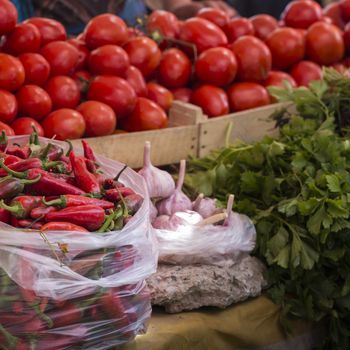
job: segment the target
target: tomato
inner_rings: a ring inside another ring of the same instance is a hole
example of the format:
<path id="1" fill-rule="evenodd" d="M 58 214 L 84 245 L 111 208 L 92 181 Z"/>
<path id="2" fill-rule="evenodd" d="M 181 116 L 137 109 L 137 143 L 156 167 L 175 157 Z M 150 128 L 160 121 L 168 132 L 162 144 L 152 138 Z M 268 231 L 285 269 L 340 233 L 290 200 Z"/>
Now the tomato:
<path id="1" fill-rule="evenodd" d="M 190 79 L 192 71 L 192 65 L 190 60 L 185 53 L 180 50 L 176 48 L 172 48 L 163 52 L 161 60 L 159 65 L 158 72 L 158 79 L 160 83 L 168 88 L 177 88 L 186 86 Z"/>
<path id="2" fill-rule="evenodd" d="M 307 87 L 311 81 L 318 80 L 322 79 L 322 71 L 321 67 L 317 64 L 313 62 L 309 61 L 302 61 L 292 67 L 290 73 L 293 78 L 296 82 L 298 86 L 305 86 Z"/>
<path id="3" fill-rule="evenodd" d="M 46 117 L 42 123 L 42 125 L 46 137 L 51 138 L 56 134 L 56 139 L 60 140 L 75 139 L 80 138 L 84 135 L 86 126 L 85 121 L 82 115 L 78 112 L 74 110 L 65 108 L 63 109 L 59 109 L 53 112 Z"/>
<path id="4" fill-rule="evenodd" d="M 245 18 L 233 18 L 225 27 L 225 33 L 228 39 L 228 42 L 231 43 L 235 42 L 238 38 L 247 35 L 254 35 L 255 33 L 254 27 L 252 23 L 249 19 Z"/>
<path id="5" fill-rule="evenodd" d="M 147 97 L 148 99 L 153 101 L 158 104 L 161 108 L 167 111 L 169 110 L 173 102 L 173 96 L 171 92 L 163 86 L 156 83 L 148 83 L 147 86 L 148 93 Z"/>
<path id="6" fill-rule="evenodd" d="M 130 65 L 130 63 L 128 55 L 123 48 L 115 45 L 106 45 L 98 48 L 91 52 L 88 63 L 88 66 L 91 73 L 97 75 L 112 75 L 123 76 Z"/>
<path id="7" fill-rule="evenodd" d="M 207 20 L 213 23 L 219 27 L 220 29 L 224 30 L 224 28 L 230 20 L 230 18 L 226 12 L 222 10 L 217 8 L 206 7 L 201 9 L 200 9 L 196 16 Z"/>
<path id="8" fill-rule="evenodd" d="M 147 37 L 136 37 L 130 39 L 124 47 L 124 48 L 128 55 L 130 60 L 130 63 L 140 70 L 145 77 L 148 77 L 155 71 L 159 64 L 161 57 L 161 53 L 155 41 Z"/>
<path id="9" fill-rule="evenodd" d="M 346 48 L 349 53 L 350 51 L 350 23 L 348 23 L 345 27 L 343 35 L 344 43 Z"/>
<path id="10" fill-rule="evenodd" d="M 8 125 L 7 124 L 0 121 L 0 134 L 3 130 L 5 132 L 7 136 L 14 136 L 15 134 L 14 130 Z"/>
<path id="11" fill-rule="evenodd" d="M 11 32 L 15 27 L 17 22 L 18 16 L 16 8 L 13 3 L 7 0 L 0 0 L 0 37 L 4 34 Z"/>
<path id="12" fill-rule="evenodd" d="M 340 9 L 343 17 L 347 22 L 350 21 L 350 1 L 348 0 L 343 0 L 339 2 Z"/>
<path id="13" fill-rule="evenodd" d="M 0 121 L 6 123 L 11 123 L 15 118 L 17 114 L 18 108 L 17 100 L 13 94 L 5 90 L 0 89 Z"/>
<path id="14" fill-rule="evenodd" d="M 342 13 L 339 2 L 334 2 L 336 3 L 331 3 L 326 6 L 323 10 L 323 14 L 331 19 L 333 24 L 339 27 L 340 29 L 344 29 L 346 23 L 342 15 Z"/>
<path id="15" fill-rule="evenodd" d="M 228 42 L 225 33 L 217 26 L 211 22 L 202 18 L 190 18 L 181 25 L 180 30 L 179 38 L 184 41 L 192 43 L 196 46 L 198 53 L 200 53 L 210 48 L 215 47 L 227 45 Z"/>
<path id="16" fill-rule="evenodd" d="M 138 97 L 146 97 L 147 95 L 147 88 L 145 80 L 140 70 L 133 66 L 129 66 L 125 74 L 125 80 L 129 83 L 136 93 Z"/>
<path id="17" fill-rule="evenodd" d="M 41 55 L 36 53 L 25 53 L 18 57 L 22 64 L 24 68 L 25 72 L 25 84 L 31 84 L 41 86 L 45 84 L 49 77 L 51 68 L 49 64 L 45 58 Z"/>
<path id="18" fill-rule="evenodd" d="M 133 111 L 129 116 L 129 117 L 122 121 L 122 125 L 125 130 L 130 132 L 137 131 L 152 130 L 166 128 L 168 124 L 168 119 L 166 114 L 161 107 L 154 102 L 148 99 L 142 97 L 138 97 L 136 105 Z"/>
<path id="19" fill-rule="evenodd" d="M 76 83 L 78 87 L 80 92 L 83 94 L 87 93 L 88 88 L 90 83 L 91 78 L 92 78 L 91 74 L 87 71 L 81 70 L 82 71 L 77 71 L 73 73 L 72 78 Z"/>
<path id="20" fill-rule="evenodd" d="M 323 15 L 321 6 L 317 2 L 310 0 L 296 0 L 289 3 L 280 17 L 285 21 L 286 26 L 290 27 L 306 29 L 310 27 L 314 23 L 320 20 Z"/>
<path id="21" fill-rule="evenodd" d="M 25 78 L 25 73 L 24 68 L 20 60 L 12 56 L 6 54 L 0 53 L 0 89 L 4 89 L 9 91 L 13 91 L 18 89 L 24 82 Z"/>
<path id="22" fill-rule="evenodd" d="M 172 94 L 173 94 L 174 100 L 183 101 L 181 102 L 189 103 L 191 99 L 192 94 L 192 90 L 188 88 L 179 88 L 171 90 Z"/>
<path id="23" fill-rule="evenodd" d="M 51 112 L 52 108 L 52 102 L 50 97 L 48 93 L 39 86 L 31 85 L 25 85 L 17 92 L 16 97 L 17 99 L 19 112 L 23 115 L 33 118 L 37 120 L 40 120 Z"/>
<path id="24" fill-rule="evenodd" d="M 81 40 L 79 40 L 74 38 L 67 41 L 67 42 L 75 47 L 78 51 L 79 55 L 78 62 L 75 69 L 78 70 L 82 70 L 86 68 L 87 68 L 88 60 L 90 53 L 90 52 L 86 46 L 86 44 Z"/>
<path id="25" fill-rule="evenodd" d="M 37 27 L 41 35 L 41 45 L 44 46 L 51 42 L 56 41 L 65 41 L 67 38 L 67 34 L 65 29 L 63 25 L 59 22 L 53 19 L 46 18 L 42 17 L 31 17 L 23 23 L 31 23 Z"/>
<path id="26" fill-rule="evenodd" d="M 335 63 L 339 61 L 343 58 L 345 49 L 343 38 L 341 30 L 337 27 L 333 25 L 328 24 L 324 22 L 317 22 L 310 27 L 307 33 L 306 38 L 306 52 L 308 57 L 313 61 L 319 64 L 324 65 L 329 65 Z"/>
<path id="27" fill-rule="evenodd" d="M 284 88 L 285 86 L 283 82 L 288 81 L 292 87 L 296 87 L 297 85 L 295 81 L 291 75 L 285 72 L 279 71 L 270 71 L 270 72 L 267 78 L 262 84 L 266 87 L 271 86 L 275 86 Z"/>
<path id="28" fill-rule="evenodd" d="M 72 78 L 65 76 L 57 76 L 50 79 L 45 85 L 45 89 L 50 96 L 52 101 L 53 107 L 54 110 L 62 108 L 75 108 L 79 104 L 80 100 L 80 92 L 78 86 Z"/>
<path id="29" fill-rule="evenodd" d="M 169 38 L 177 38 L 179 34 L 180 29 L 180 25 L 178 20 L 176 16 L 172 13 L 167 11 L 160 10 L 156 10 L 151 13 L 148 18 L 147 23 L 147 31 L 150 35 L 154 32 L 159 32 L 163 36 Z"/>
<path id="30" fill-rule="evenodd" d="M 269 48 L 271 52 L 272 56 L 273 67 L 280 69 L 285 69 L 298 62 L 304 58 L 305 54 L 305 43 L 303 38 L 298 31 L 292 28 L 279 28 L 269 35 L 266 41 L 266 43 Z"/>
<path id="31" fill-rule="evenodd" d="M 39 30 L 33 25 L 28 23 L 23 23 L 17 25 L 12 32 L 6 35 L 4 39 L 3 47 L 3 51 L 16 56 L 22 53 L 31 52 L 37 52 L 40 48 L 41 38 Z"/>
<path id="32" fill-rule="evenodd" d="M 39 136 L 44 136 L 44 131 L 42 127 L 35 119 L 27 117 L 23 117 L 15 120 L 11 125 L 16 135 L 29 135 L 33 132 L 34 128 L 37 132 Z"/>
<path id="33" fill-rule="evenodd" d="M 250 20 L 254 28 L 255 34 L 255 36 L 264 41 L 274 30 L 278 28 L 278 24 L 277 20 L 273 17 L 269 15 L 265 14 L 262 14 L 251 17 Z"/>
<path id="34" fill-rule="evenodd" d="M 210 118 L 224 115 L 229 112 L 229 105 L 228 98 L 226 92 L 222 89 L 214 86 L 208 85 L 202 85 L 202 86 L 193 91 L 191 98 L 191 103 L 195 104 L 202 108 L 203 112 Z"/>
<path id="35" fill-rule="evenodd" d="M 97 16 L 90 20 L 85 29 L 85 41 L 89 49 L 91 50 L 104 45 L 123 45 L 127 41 L 128 37 L 128 32 L 127 27 L 125 23 L 120 17 L 110 14 L 104 14 Z"/>
<path id="36" fill-rule="evenodd" d="M 87 101 L 79 105 L 76 110 L 83 116 L 85 121 L 86 125 L 85 135 L 89 137 L 102 136 L 113 134 L 116 128 L 117 122 L 116 116 L 112 108 L 105 104 L 100 102 L 94 101 Z"/>
<path id="37" fill-rule="evenodd" d="M 63 41 L 56 41 L 50 43 L 46 45 L 41 49 L 41 53 L 46 59 L 49 63 L 51 67 L 51 76 L 64 75 L 70 75 L 75 69 L 78 63 L 79 59 L 79 51 L 72 45 L 67 42 Z"/>
<path id="38" fill-rule="evenodd" d="M 245 81 L 262 81 L 266 79 L 271 68 L 272 60 L 270 51 L 268 47 L 259 39 L 252 36 L 245 36 L 238 39 L 232 46 L 232 50 L 235 54 L 238 62 L 238 79 Z"/>
<path id="39" fill-rule="evenodd" d="M 247 82 L 233 84 L 230 88 L 227 93 L 229 98 L 231 111 L 240 111 L 250 109 L 267 105 L 270 103 L 270 98 L 268 93 L 266 89 L 260 84 Z"/>
<path id="40" fill-rule="evenodd" d="M 91 83 L 87 94 L 88 100 L 93 100 L 97 101 L 102 102 L 108 105 L 113 109 L 117 116 L 117 118 L 122 118 L 126 116 L 131 113 L 135 106 L 137 98 L 135 91 L 127 81 L 119 77 L 109 76 L 97 76 Z"/>
<path id="41" fill-rule="evenodd" d="M 236 58 L 234 54 L 231 50 L 224 48 L 220 47 L 206 50 L 201 54 L 196 62 L 195 67 L 195 71 L 197 76 L 202 82 L 218 86 L 224 86 L 230 83 L 235 79 L 237 72 L 237 62 Z"/>

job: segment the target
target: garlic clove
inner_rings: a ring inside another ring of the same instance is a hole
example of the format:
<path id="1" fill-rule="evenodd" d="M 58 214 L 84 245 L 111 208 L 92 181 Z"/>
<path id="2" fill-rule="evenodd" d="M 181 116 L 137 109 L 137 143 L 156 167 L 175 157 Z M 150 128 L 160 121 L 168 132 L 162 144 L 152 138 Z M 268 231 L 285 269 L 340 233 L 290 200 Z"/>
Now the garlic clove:
<path id="1" fill-rule="evenodd" d="M 145 180 L 148 190 L 150 198 L 166 198 L 170 196 L 174 193 L 175 187 L 175 183 L 171 175 L 167 172 L 159 169 L 152 165 L 150 156 L 151 152 L 151 143 L 146 140 L 144 148 L 144 165 L 142 169 L 138 172 Z"/>
<path id="2" fill-rule="evenodd" d="M 220 210 L 216 205 L 216 199 L 213 199 L 206 197 L 202 194 L 201 193 L 193 203 L 193 210 L 199 213 L 203 218 L 207 218 L 212 216 L 220 212 Z"/>
<path id="3" fill-rule="evenodd" d="M 150 208 L 149 206 L 150 214 L 150 219 L 151 223 L 157 218 L 158 214 L 158 212 L 155 206 L 151 200 L 150 203 Z"/>
<path id="4" fill-rule="evenodd" d="M 152 226 L 157 229 L 162 229 L 166 230 L 169 229 L 169 223 L 170 217 L 166 215 L 160 215 L 153 221 Z"/>

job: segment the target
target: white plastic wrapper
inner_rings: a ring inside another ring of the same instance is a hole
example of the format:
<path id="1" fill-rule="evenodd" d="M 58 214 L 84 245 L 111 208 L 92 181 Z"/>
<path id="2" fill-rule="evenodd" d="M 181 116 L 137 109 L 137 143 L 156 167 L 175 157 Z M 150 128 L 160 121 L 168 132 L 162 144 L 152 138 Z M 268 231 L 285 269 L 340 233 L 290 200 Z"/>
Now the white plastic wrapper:
<path id="1" fill-rule="evenodd" d="M 192 264 L 218 264 L 225 259 L 235 259 L 241 253 L 249 253 L 254 249 L 256 240 L 256 231 L 253 223 L 247 216 L 236 213 L 232 213 L 232 219 L 230 226 L 212 225 L 208 225 L 201 227 L 194 225 L 184 225 L 179 227 L 177 231 L 159 230 L 155 230 L 158 242 L 159 254 L 159 262 L 173 264 L 185 265 Z"/>
<path id="2" fill-rule="evenodd" d="M 105 233 L 46 231 L 44 239 L 39 231 L 19 230 L 3 224 L 0 228 L 0 296 L 0 343 L 7 349 L 30 349 L 53 350 L 78 349 L 104 350 L 128 341 L 146 328 L 145 324 L 151 313 L 150 299 L 145 289 L 144 279 L 157 270 L 157 252 L 154 234 L 149 218 L 149 202 L 147 190 L 143 178 L 131 169 L 126 169 L 119 180 L 144 198 L 142 206 L 122 230 Z M 113 177 L 123 168 L 123 164 L 99 156 L 98 160 L 104 173 Z M 28 137 L 12 137 L 8 143 L 27 144 Z M 50 141 L 66 149 L 68 144 L 58 141 Z M 67 254 L 62 252 L 62 245 L 68 249 Z M 47 139 L 39 138 L 42 144 L 47 143 Z M 78 155 L 82 149 L 73 148 Z"/>

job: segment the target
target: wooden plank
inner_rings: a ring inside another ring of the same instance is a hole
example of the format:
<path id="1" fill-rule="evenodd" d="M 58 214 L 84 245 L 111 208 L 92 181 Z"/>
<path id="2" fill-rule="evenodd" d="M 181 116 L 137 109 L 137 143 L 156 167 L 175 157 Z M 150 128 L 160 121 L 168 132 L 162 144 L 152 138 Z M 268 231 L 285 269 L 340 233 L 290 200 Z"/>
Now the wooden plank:
<path id="1" fill-rule="evenodd" d="M 198 156 L 201 157 L 205 156 L 213 150 L 223 147 L 227 141 L 232 142 L 239 140 L 246 142 L 253 142 L 261 140 L 264 135 L 278 135 L 278 130 L 274 128 L 275 122 L 269 118 L 272 113 L 283 108 L 287 104 L 279 103 L 263 107 L 231 114 L 223 117 L 209 119 L 199 124 L 199 136 L 200 140 Z M 231 133 L 228 135 L 229 130 L 231 127 Z"/>
<path id="2" fill-rule="evenodd" d="M 179 101 L 175 101 L 169 113 L 169 126 L 173 127 L 178 126 L 195 125 L 205 121 L 209 118 L 204 115 L 201 108 L 197 106 Z"/>

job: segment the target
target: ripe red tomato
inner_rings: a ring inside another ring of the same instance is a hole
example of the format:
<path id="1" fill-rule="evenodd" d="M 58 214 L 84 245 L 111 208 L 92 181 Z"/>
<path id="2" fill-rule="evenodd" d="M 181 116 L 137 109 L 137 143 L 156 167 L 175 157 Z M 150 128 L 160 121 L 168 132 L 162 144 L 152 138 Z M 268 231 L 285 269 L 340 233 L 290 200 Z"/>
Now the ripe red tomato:
<path id="1" fill-rule="evenodd" d="M 197 76 L 202 82 L 218 86 L 224 86 L 230 83 L 235 79 L 237 72 L 237 62 L 236 58 L 234 54 L 231 50 L 224 48 L 220 47 L 206 50 L 201 54 L 196 62 L 195 67 L 195 71 Z"/>
<path id="2" fill-rule="evenodd" d="M 78 87 L 81 94 L 83 94 L 87 93 L 92 76 L 91 75 L 88 71 L 80 70 L 82 71 L 77 71 L 73 73 L 72 78 L 76 83 Z"/>
<path id="3" fill-rule="evenodd" d="M 15 134 L 14 130 L 8 125 L 7 124 L 0 121 L 0 132 L 1 134 L 3 130 L 5 132 L 7 136 L 14 136 Z"/>
<path id="4" fill-rule="evenodd" d="M 160 83 L 168 88 L 177 88 L 186 86 L 190 79 L 192 71 L 192 65 L 190 60 L 185 53 L 180 50 L 176 48 L 172 48 L 167 50 L 163 52 L 161 60 L 158 69 L 158 79 Z"/>
<path id="5" fill-rule="evenodd" d="M 129 83 L 136 93 L 138 97 L 146 97 L 147 95 L 147 88 L 145 80 L 140 70 L 133 66 L 129 66 L 125 74 L 125 80 Z"/>
<path id="6" fill-rule="evenodd" d="M 75 108 L 79 104 L 80 100 L 80 92 L 78 86 L 72 78 L 65 76 L 57 76 L 50 79 L 45 85 L 45 89 L 50 96 L 52 101 L 53 110 L 64 108 Z"/>
<path id="7" fill-rule="evenodd" d="M 350 21 L 350 1 L 348 0 L 343 0 L 339 2 L 340 7 L 343 18 L 347 21 Z"/>
<path id="8" fill-rule="evenodd" d="M 148 99 L 153 101 L 159 105 L 163 110 L 168 111 L 170 108 L 173 102 L 173 96 L 171 92 L 163 86 L 156 83 L 148 83 L 147 86 L 148 93 L 147 97 Z"/>
<path id="9" fill-rule="evenodd" d="M 307 29 L 314 23 L 320 20 L 323 15 L 321 6 L 317 2 L 310 0 L 294 0 L 288 4 L 281 16 L 287 26 L 297 28 Z"/>
<path id="10" fill-rule="evenodd" d="M 310 27 L 307 33 L 306 38 L 306 52 L 308 57 L 313 61 L 322 65 L 329 65 L 335 63 L 339 61 L 343 58 L 345 49 L 343 38 L 341 30 L 337 27 L 333 25 L 322 22 L 317 22 Z"/>
<path id="11" fill-rule="evenodd" d="M 128 55 L 130 60 L 130 63 L 140 70 L 144 76 L 144 77 L 148 77 L 155 71 L 159 64 L 161 57 L 161 53 L 155 41 L 147 37 L 135 37 L 130 39 L 124 47 L 124 48 Z"/>
<path id="12" fill-rule="evenodd" d="M 245 81 L 262 81 L 266 79 L 271 68 L 272 60 L 270 51 L 268 47 L 259 39 L 252 36 L 245 36 L 236 40 L 231 49 L 235 53 L 238 63 L 238 79 Z"/>
<path id="13" fill-rule="evenodd" d="M 88 60 L 90 53 L 90 52 L 86 46 L 85 42 L 82 41 L 75 38 L 68 40 L 67 42 L 75 47 L 78 51 L 79 55 L 78 62 L 75 69 L 78 70 L 84 70 L 86 67 L 87 69 Z"/>
<path id="14" fill-rule="evenodd" d="M 67 42 L 61 41 L 56 41 L 50 43 L 46 45 L 41 49 L 41 53 L 46 59 L 49 63 L 51 67 L 51 76 L 64 75 L 70 75 L 75 69 L 78 63 L 79 59 L 79 53 L 77 49 L 72 45 Z"/>
<path id="15" fill-rule="evenodd" d="M 345 46 L 348 52 L 350 52 L 350 23 L 348 23 L 345 27 L 343 37 Z"/>
<path id="16" fill-rule="evenodd" d="M 183 22 L 180 28 L 180 33 L 179 38 L 184 41 L 192 43 L 196 46 L 198 53 L 200 53 L 208 49 L 213 47 L 224 46 L 228 44 L 227 38 L 224 32 L 217 26 L 211 22 L 202 18 L 191 18 Z"/>
<path id="17" fill-rule="evenodd" d="M 273 17 L 269 15 L 265 14 L 262 14 L 251 17 L 250 20 L 254 28 L 255 34 L 258 38 L 264 41 L 274 30 L 278 28 L 278 24 L 277 20 Z"/>
<path id="18" fill-rule="evenodd" d="M 42 127 L 35 119 L 27 117 L 23 117 L 16 119 L 11 125 L 16 135 L 28 135 L 32 134 L 34 127 L 37 132 L 39 136 L 44 136 L 44 131 Z"/>
<path id="19" fill-rule="evenodd" d="M 292 87 L 296 87 L 297 85 L 295 81 L 292 76 L 285 72 L 279 71 L 270 71 L 270 72 L 267 78 L 262 84 L 266 87 L 271 86 L 284 87 L 284 81 L 288 81 Z"/>
<path id="20" fill-rule="evenodd" d="M 1 89 L 0 90 L 0 121 L 6 123 L 11 123 L 15 118 L 17 114 L 18 109 L 18 105 L 15 96 L 11 93 L 5 90 Z"/>
<path id="21" fill-rule="evenodd" d="M 78 112 L 73 109 L 60 109 L 53 112 L 46 117 L 42 123 L 42 125 L 46 137 L 51 138 L 56 134 L 56 139 L 60 140 L 75 139 L 80 138 L 84 135 L 86 126 L 85 121 L 82 115 Z"/>
<path id="22" fill-rule="evenodd" d="M 273 67 L 280 69 L 285 69 L 298 62 L 304 58 L 305 54 L 305 43 L 303 38 L 298 31 L 292 28 L 279 28 L 269 35 L 266 41 L 266 43 L 269 48 L 271 52 L 272 56 Z"/>
<path id="23" fill-rule="evenodd" d="M 309 61 L 302 61 L 292 67 L 290 73 L 296 82 L 298 86 L 305 86 L 307 87 L 311 81 L 318 80 L 322 79 L 322 71 L 321 67 L 317 64 L 313 62 Z"/>
<path id="24" fill-rule="evenodd" d="M 151 13 L 148 18 L 147 23 L 147 31 L 150 35 L 154 32 L 159 32 L 163 36 L 170 38 L 177 38 L 179 34 L 180 29 L 180 25 L 178 20 L 176 16 L 172 13 L 167 11 L 160 10 L 156 10 Z"/>
<path id="25" fill-rule="evenodd" d="M 342 13 L 339 2 L 334 2 L 336 3 L 331 3 L 326 6 L 323 10 L 323 14 L 331 19 L 333 24 L 339 27 L 340 29 L 344 29 L 346 23 L 342 15 Z"/>
<path id="26" fill-rule="evenodd" d="M 102 102 L 108 105 L 113 109 L 117 116 L 117 118 L 123 118 L 132 112 L 136 104 L 137 96 L 134 90 L 129 83 L 125 80 L 121 78 L 112 76 L 97 76 L 91 83 L 87 94 L 88 100 L 93 100 Z"/>
<path id="27" fill-rule="evenodd" d="M 183 102 L 188 103 L 191 101 L 192 91 L 191 89 L 187 88 L 179 88 L 171 90 L 172 94 L 173 94 L 174 100 L 182 101 Z"/>
<path id="28" fill-rule="evenodd" d="M 67 34 L 65 29 L 63 25 L 59 22 L 53 19 L 46 18 L 42 17 L 31 17 L 23 23 L 31 23 L 37 27 L 41 35 L 41 45 L 44 46 L 49 43 L 55 41 L 65 41 L 67 38 Z"/>
<path id="29" fill-rule="evenodd" d="M 13 91 L 18 89 L 24 82 L 25 78 L 25 73 L 24 68 L 21 62 L 16 58 L 12 56 L 6 54 L 0 53 L 0 89 L 4 89 L 9 91 Z"/>
<path id="30" fill-rule="evenodd" d="M 268 93 L 266 89 L 261 85 L 254 83 L 245 82 L 243 83 L 239 83 L 233 84 L 227 92 L 230 103 L 231 111 L 240 111 L 250 109 L 270 104 L 270 98 Z"/>
<path id="31" fill-rule="evenodd" d="M 191 102 L 196 105 L 200 106 L 205 114 L 210 118 L 224 115 L 229 112 L 229 105 L 228 98 L 226 92 L 222 89 L 214 86 L 208 85 L 202 85 L 202 86 L 193 91 L 191 98 Z"/>
<path id="32" fill-rule="evenodd" d="M 228 22 L 228 23 L 225 27 L 225 33 L 228 39 L 228 42 L 231 43 L 235 42 L 238 38 L 247 35 L 254 35 L 255 33 L 254 27 L 252 23 L 249 19 L 245 18 L 235 18 Z"/>
<path id="33" fill-rule="evenodd" d="M 13 31 L 6 35 L 4 39 L 3 47 L 3 51 L 16 56 L 22 53 L 36 52 L 40 49 L 41 39 L 40 33 L 38 29 L 34 25 L 27 23 L 21 23 L 16 26 Z"/>
<path id="34" fill-rule="evenodd" d="M 76 110 L 83 116 L 85 121 L 86 125 L 85 135 L 89 137 L 102 136 L 113 134 L 116 128 L 117 122 L 116 116 L 112 108 L 105 104 L 100 102 L 94 101 L 87 101 L 79 105 Z"/>
<path id="35" fill-rule="evenodd" d="M 168 124 L 168 119 L 163 109 L 154 102 L 148 99 L 142 97 L 138 97 L 136 105 L 133 111 L 129 116 L 129 117 L 122 121 L 122 125 L 124 129 L 130 132 L 138 131 L 151 130 L 166 128 Z"/>
<path id="36" fill-rule="evenodd" d="M 25 84 L 31 84 L 40 86 L 44 85 L 49 77 L 51 68 L 49 64 L 45 58 L 41 55 L 36 53 L 25 53 L 18 57 L 22 64 L 24 68 L 25 72 Z"/>
<path id="37" fill-rule="evenodd" d="M 6 34 L 12 31 L 15 27 L 17 22 L 18 16 L 16 8 L 13 3 L 7 0 L 0 0 L 0 37 L 4 34 Z"/>
<path id="38" fill-rule="evenodd" d="M 123 45 L 127 41 L 128 37 L 128 32 L 127 27 L 125 23 L 120 17 L 110 14 L 104 14 L 97 16 L 90 20 L 85 29 L 85 41 L 89 49 L 91 50 L 104 45 Z"/>
<path id="39" fill-rule="evenodd" d="M 48 93 L 39 86 L 31 85 L 25 85 L 17 92 L 16 97 L 17 99 L 19 112 L 23 115 L 33 118 L 36 120 L 40 120 L 50 113 L 52 109 L 52 102 L 50 97 Z"/>
<path id="40" fill-rule="evenodd" d="M 91 73 L 97 75 L 110 75 L 123 76 L 130 65 L 130 63 L 128 55 L 123 48 L 115 45 L 106 45 L 98 48 L 91 52 L 88 63 L 88 66 Z"/>
<path id="41" fill-rule="evenodd" d="M 205 7 L 205 8 L 200 9 L 198 13 L 197 12 L 197 17 L 199 17 L 207 20 L 213 23 L 219 27 L 220 29 L 224 30 L 224 28 L 230 20 L 230 18 L 226 12 L 218 8 Z"/>

